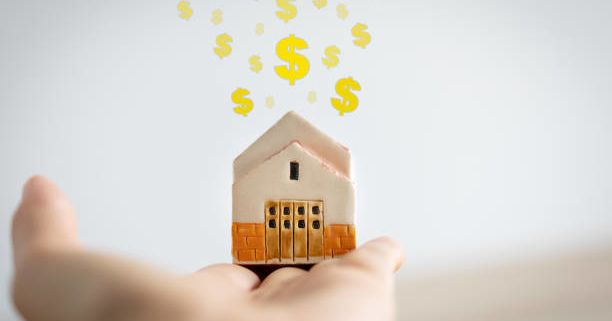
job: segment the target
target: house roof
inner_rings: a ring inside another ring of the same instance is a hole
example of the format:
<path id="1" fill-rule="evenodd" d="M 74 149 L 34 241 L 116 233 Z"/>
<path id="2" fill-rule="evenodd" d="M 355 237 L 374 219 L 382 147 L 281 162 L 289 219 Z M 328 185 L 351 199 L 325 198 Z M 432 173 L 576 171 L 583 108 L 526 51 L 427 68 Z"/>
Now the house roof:
<path id="1" fill-rule="evenodd" d="M 351 159 L 349 150 L 338 143 L 293 111 L 291 111 L 286 114 L 234 160 L 234 183 L 250 171 L 292 143 L 296 141 L 312 155 L 317 158 L 332 171 L 345 177 L 350 180 L 351 178 Z"/>

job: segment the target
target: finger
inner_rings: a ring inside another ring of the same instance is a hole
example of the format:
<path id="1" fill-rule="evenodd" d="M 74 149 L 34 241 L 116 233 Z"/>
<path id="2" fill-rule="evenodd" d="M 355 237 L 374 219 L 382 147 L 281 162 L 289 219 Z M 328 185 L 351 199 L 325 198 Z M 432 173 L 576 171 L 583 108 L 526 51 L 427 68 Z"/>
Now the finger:
<path id="1" fill-rule="evenodd" d="M 346 264 L 371 271 L 376 273 L 389 274 L 398 270 L 401 266 L 404 260 L 405 255 L 402 247 L 398 242 L 391 238 L 387 237 L 382 237 L 370 241 L 353 251 L 339 258 L 338 264 Z"/>
<path id="2" fill-rule="evenodd" d="M 216 264 L 204 268 L 196 272 L 185 277 L 184 279 L 191 284 L 197 284 L 203 289 L 218 285 L 236 289 L 240 291 L 249 291 L 259 286 L 260 281 L 256 274 L 244 267 L 232 264 Z"/>
<path id="3" fill-rule="evenodd" d="M 77 224 L 71 203 L 61 190 L 50 181 L 42 176 L 34 176 L 28 180 L 24 186 L 22 200 L 13 218 L 12 236 L 13 242 L 13 251 L 17 270 L 21 262 L 30 255 L 46 251 L 63 251 L 79 249 L 80 245 L 77 233 Z"/>
<path id="4" fill-rule="evenodd" d="M 274 292 L 274 289 L 280 289 L 283 285 L 292 280 L 296 278 L 304 275 L 309 272 L 302 269 L 293 267 L 284 267 L 286 268 L 281 268 L 273 272 L 264 279 L 259 288 L 261 289 L 265 289 L 266 292 Z"/>

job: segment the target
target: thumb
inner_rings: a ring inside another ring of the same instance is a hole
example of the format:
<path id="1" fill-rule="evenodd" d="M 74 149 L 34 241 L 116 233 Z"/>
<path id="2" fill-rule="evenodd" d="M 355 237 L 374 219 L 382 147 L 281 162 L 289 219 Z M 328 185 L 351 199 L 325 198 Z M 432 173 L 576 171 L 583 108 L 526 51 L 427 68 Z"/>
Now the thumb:
<path id="1" fill-rule="evenodd" d="M 51 251 L 68 251 L 80 248 L 77 232 L 77 223 L 71 203 L 64 193 L 48 179 L 42 176 L 32 176 L 23 187 L 22 200 L 13 217 L 12 235 L 14 259 L 17 270 L 25 260 L 33 256 Z"/>

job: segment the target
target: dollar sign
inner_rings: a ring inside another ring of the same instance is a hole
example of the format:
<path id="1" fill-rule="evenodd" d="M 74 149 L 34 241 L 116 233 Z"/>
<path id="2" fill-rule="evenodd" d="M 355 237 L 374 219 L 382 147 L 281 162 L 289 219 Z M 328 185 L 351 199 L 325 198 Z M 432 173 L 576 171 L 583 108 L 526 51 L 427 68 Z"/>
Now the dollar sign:
<path id="1" fill-rule="evenodd" d="M 285 66 L 276 66 L 275 70 L 280 77 L 290 80 L 290 85 L 294 85 L 296 79 L 303 78 L 307 73 L 309 69 L 309 62 L 305 57 L 299 54 L 295 53 L 295 49 L 303 49 L 308 48 L 307 43 L 302 39 L 290 35 L 290 37 L 280 40 L 276 47 L 276 51 L 279 58 L 285 61 L 289 62 L 289 67 Z M 296 66 L 298 70 L 294 70 Z"/>
<path id="2" fill-rule="evenodd" d="M 283 11 L 277 11 L 276 14 L 280 19 L 285 21 L 286 24 L 290 19 L 291 19 L 295 17 L 297 12 L 296 7 L 291 4 L 287 2 L 294 1 L 296 0 L 277 0 L 277 5 L 281 8 L 285 10 Z"/>
<path id="3" fill-rule="evenodd" d="M 250 93 L 247 89 L 238 88 L 237 90 L 233 92 L 232 97 L 232 101 L 235 103 L 239 104 L 239 106 L 235 107 L 234 110 L 236 113 L 241 114 L 246 117 L 248 113 L 252 110 L 253 104 L 251 99 L 244 97 Z"/>
<path id="4" fill-rule="evenodd" d="M 269 109 L 270 108 L 274 106 L 274 101 L 272 97 L 270 96 L 269 95 L 266 99 L 266 105 Z"/>
<path id="5" fill-rule="evenodd" d="M 359 84 L 351 77 L 345 78 L 339 80 L 336 85 L 336 92 L 344 99 L 332 98 L 331 101 L 333 107 L 339 111 L 341 116 L 345 112 L 350 112 L 355 110 L 358 104 L 358 100 L 356 96 L 349 90 L 352 89 L 359 91 L 361 88 Z"/>
<path id="6" fill-rule="evenodd" d="M 313 2 L 318 9 L 320 9 L 327 4 L 327 0 L 314 0 Z"/>
<path id="7" fill-rule="evenodd" d="M 219 9 L 217 9 L 213 11 L 213 18 L 210 20 L 215 24 L 219 24 L 222 20 L 222 11 Z"/>
<path id="8" fill-rule="evenodd" d="M 190 6 L 190 3 L 186 1 L 183 1 L 178 4 L 178 10 L 181 11 L 181 14 L 179 14 L 180 17 L 185 19 L 186 20 L 190 19 L 189 18 L 192 14 L 192 9 L 188 6 Z"/>
<path id="9" fill-rule="evenodd" d="M 308 96 L 308 100 L 310 103 L 314 103 L 316 100 L 316 92 L 312 91 L 311 91 Z"/>
<path id="10" fill-rule="evenodd" d="M 348 12 L 345 5 L 343 4 L 341 4 L 337 6 L 337 14 L 341 19 L 345 19 L 348 15 Z"/>
<path id="11" fill-rule="evenodd" d="M 223 35 L 219 35 L 216 39 L 216 43 L 220 46 L 218 48 L 214 48 L 214 52 L 222 59 L 224 56 L 228 56 L 231 52 L 231 47 L 226 43 L 231 42 L 232 42 L 232 38 L 229 35 L 225 34 L 221 34 Z"/>
<path id="12" fill-rule="evenodd" d="M 327 68 L 333 67 L 338 65 L 339 61 L 338 57 L 335 55 L 340 53 L 340 50 L 335 46 L 330 46 L 325 49 L 325 55 L 329 58 L 322 58 L 322 60 L 323 64 L 327 66 Z"/>
<path id="13" fill-rule="evenodd" d="M 352 42 L 356 45 L 361 46 L 364 50 L 366 45 L 370 43 L 371 39 L 371 37 L 368 33 L 364 31 L 368 27 L 364 24 L 358 23 L 352 28 L 352 35 L 361 39 L 356 39 Z"/>
<path id="14" fill-rule="evenodd" d="M 249 63 L 253 66 L 250 69 L 256 72 L 256 73 L 260 71 L 262 68 L 262 64 L 260 61 L 260 57 L 255 55 L 254 55 L 249 59 Z"/>
<path id="15" fill-rule="evenodd" d="M 258 23 L 256 26 L 256 34 L 260 35 L 265 31 L 263 30 L 264 26 L 263 23 Z"/>

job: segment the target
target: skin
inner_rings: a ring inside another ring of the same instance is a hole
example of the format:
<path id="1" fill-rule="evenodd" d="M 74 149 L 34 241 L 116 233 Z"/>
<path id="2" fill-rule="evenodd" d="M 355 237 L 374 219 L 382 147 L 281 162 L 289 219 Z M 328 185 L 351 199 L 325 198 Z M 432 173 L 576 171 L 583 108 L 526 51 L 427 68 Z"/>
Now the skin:
<path id="1" fill-rule="evenodd" d="M 293 268 L 283 268 L 275 271 L 262 281 L 251 271 L 240 266 L 229 264 L 211 265 L 187 276 L 177 276 L 124 258 L 88 252 L 80 245 L 74 211 L 69 200 L 60 189 L 44 177 L 36 176 L 28 180 L 23 189 L 22 200 L 14 216 L 12 234 L 15 269 L 13 296 L 15 305 L 24 318 L 29 321 L 138 320 L 324 320 L 393 320 L 395 316 L 395 303 L 393 285 L 393 275 L 403 262 L 404 252 L 397 242 L 389 238 L 379 238 L 371 241 L 345 256 L 317 264 L 309 271 Z"/>

